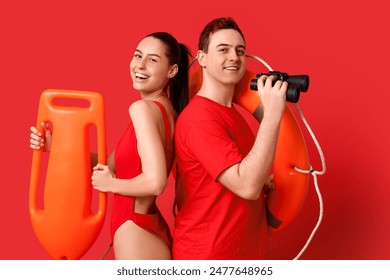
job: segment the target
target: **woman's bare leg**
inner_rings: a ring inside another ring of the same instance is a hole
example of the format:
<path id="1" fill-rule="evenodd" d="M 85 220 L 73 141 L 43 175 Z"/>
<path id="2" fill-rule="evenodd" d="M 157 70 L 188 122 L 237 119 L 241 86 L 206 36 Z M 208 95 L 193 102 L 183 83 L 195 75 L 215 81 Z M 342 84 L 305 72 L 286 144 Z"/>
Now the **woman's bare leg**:
<path id="1" fill-rule="evenodd" d="M 128 259 L 137 260 L 161 260 L 166 259 L 168 260 L 172 258 L 170 250 L 167 246 L 162 240 L 145 230 L 136 225 L 133 221 L 127 221 L 119 227 L 115 234 L 114 239 L 114 245 L 115 259 L 130 260 Z"/>

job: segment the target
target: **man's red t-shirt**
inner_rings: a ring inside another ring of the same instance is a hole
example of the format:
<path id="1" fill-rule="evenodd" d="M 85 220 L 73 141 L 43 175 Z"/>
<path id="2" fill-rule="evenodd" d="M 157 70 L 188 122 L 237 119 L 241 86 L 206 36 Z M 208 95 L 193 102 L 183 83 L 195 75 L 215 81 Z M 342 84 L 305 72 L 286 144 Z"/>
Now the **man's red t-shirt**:
<path id="1" fill-rule="evenodd" d="M 245 157 L 252 147 L 254 142 L 254 136 L 252 131 L 245 120 L 235 107 L 227 107 L 201 96 L 194 96 L 190 103 L 180 115 L 176 125 L 175 134 L 177 172 L 176 177 L 176 200 L 178 207 L 178 213 L 175 220 L 173 254 L 173 259 L 265 259 L 268 247 L 267 225 L 265 213 L 265 204 L 263 195 L 257 200 L 246 200 L 239 197 L 215 180 L 219 174 L 227 168 L 239 162 Z"/>

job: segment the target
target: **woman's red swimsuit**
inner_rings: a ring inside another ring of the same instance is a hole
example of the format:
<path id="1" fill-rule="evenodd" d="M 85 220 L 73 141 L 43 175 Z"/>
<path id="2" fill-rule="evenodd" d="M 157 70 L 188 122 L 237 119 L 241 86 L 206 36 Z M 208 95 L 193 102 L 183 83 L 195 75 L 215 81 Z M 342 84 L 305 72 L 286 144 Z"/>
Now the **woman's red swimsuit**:
<path id="1" fill-rule="evenodd" d="M 172 238 L 169 226 L 168 225 L 155 204 L 155 210 L 153 214 L 142 214 L 134 212 L 134 197 L 117 194 L 114 194 L 113 206 L 111 220 L 111 237 L 113 238 L 116 231 L 124 222 L 130 220 L 140 227 L 164 241 L 169 248 L 171 248 L 172 242 Z M 137 140 L 132 122 L 131 121 L 124 134 L 116 146 L 115 153 L 116 177 L 123 179 L 130 179 L 139 175 L 142 171 L 142 166 L 140 157 L 137 148 Z M 165 125 L 166 133 L 166 145 L 168 145 L 170 141 L 171 130 L 166 110 L 161 103 L 154 101 L 161 109 Z"/>

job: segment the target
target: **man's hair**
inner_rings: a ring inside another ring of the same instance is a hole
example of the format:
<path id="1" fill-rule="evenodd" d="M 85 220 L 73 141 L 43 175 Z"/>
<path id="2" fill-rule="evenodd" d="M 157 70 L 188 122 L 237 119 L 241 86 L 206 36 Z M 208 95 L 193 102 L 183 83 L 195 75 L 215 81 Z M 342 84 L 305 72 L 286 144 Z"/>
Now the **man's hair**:
<path id="1" fill-rule="evenodd" d="M 235 21 L 232 17 L 221 17 L 223 18 L 218 18 L 213 20 L 206 25 L 203 30 L 199 38 L 198 46 L 198 50 L 200 50 L 206 53 L 207 53 L 211 35 L 220 30 L 227 29 L 232 29 L 238 31 L 243 38 L 245 43 L 245 39 L 243 34 L 241 30 Z"/>

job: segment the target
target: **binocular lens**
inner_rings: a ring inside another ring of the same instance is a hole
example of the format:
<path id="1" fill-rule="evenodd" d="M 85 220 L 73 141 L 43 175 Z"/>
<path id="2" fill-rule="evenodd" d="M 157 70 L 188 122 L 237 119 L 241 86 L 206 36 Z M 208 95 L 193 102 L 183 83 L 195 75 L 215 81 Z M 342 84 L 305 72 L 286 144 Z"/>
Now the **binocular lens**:
<path id="1" fill-rule="evenodd" d="M 297 103 L 299 101 L 300 93 L 300 88 L 297 86 L 290 86 L 287 88 L 286 97 L 286 101 L 293 103 Z"/>
<path id="2" fill-rule="evenodd" d="M 299 101 L 300 93 L 301 91 L 305 92 L 308 90 L 309 84 L 309 76 L 307 75 L 301 75 L 289 76 L 285 73 L 274 71 L 272 71 L 267 74 L 257 74 L 255 78 L 250 81 L 250 89 L 256 91 L 258 90 L 257 83 L 258 79 L 263 75 L 273 75 L 277 77 L 277 79 L 273 81 L 273 86 L 276 80 L 282 80 L 287 81 L 289 85 L 288 86 L 286 94 L 286 101 L 293 103 L 297 103 Z"/>
<path id="3" fill-rule="evenodd" d="M 301 89 L 299 90 L 305 92 L 308 90 L 309 84 L 309 76 L 307 75 L 298 75 L 294 76 L 290 76 L 287 78 L 287 82 L 290 84 L 294 84 L 298 86 Z"/>
<path id="4" fill-rule="evenodd" d="M 255 78 L 257 79 L 252 79 L 250 83 L 250 89 L 256 91 L 258 90 L 257 84 L 257 80 L 259 79 Z"/>

